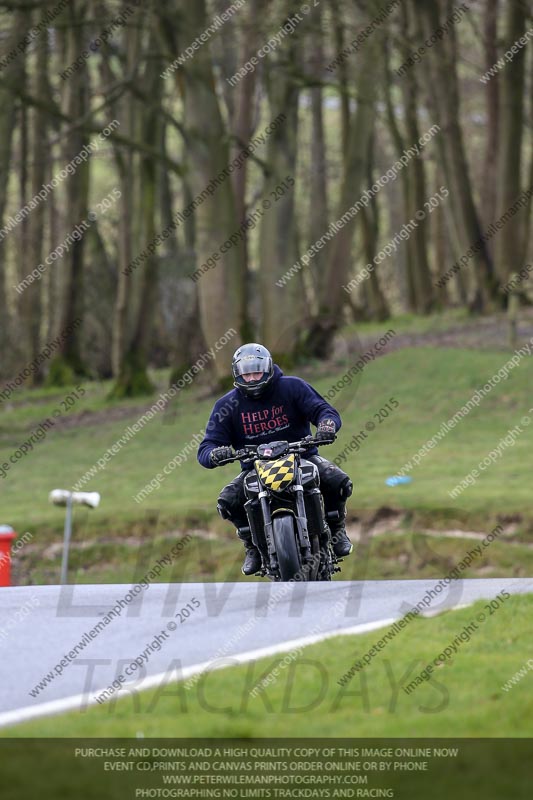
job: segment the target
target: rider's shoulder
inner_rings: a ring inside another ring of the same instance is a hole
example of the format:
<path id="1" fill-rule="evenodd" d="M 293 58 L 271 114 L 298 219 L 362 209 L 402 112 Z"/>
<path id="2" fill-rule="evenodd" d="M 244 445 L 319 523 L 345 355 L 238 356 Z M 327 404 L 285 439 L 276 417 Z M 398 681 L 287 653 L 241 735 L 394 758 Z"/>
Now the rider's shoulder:
<path id="1" fill-rule="evenodd" d="M 224 407 L 236 407 L 239 402 L 239 397 L 237 389 L 233 388 L 223 395 L 217 399 L 214 405 L 214 410 L 219 410 Z"/>
<path id="2" fill-rule="evenodd" d="M 302 389 L 306 389 L 309 385 L 305 380 L 297 376 L 288 375 L 284 375 L 278 380 L 285 386 L 295 391 L 301 391 Z"/>

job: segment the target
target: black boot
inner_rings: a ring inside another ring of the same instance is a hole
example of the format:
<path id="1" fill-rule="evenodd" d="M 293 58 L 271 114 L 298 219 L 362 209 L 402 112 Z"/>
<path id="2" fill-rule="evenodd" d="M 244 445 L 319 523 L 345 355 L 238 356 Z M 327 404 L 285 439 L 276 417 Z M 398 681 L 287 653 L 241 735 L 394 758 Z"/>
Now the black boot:
<path id="1" fill-rule="evenodd" d="M 332 536 L 332 543 L 334 552 L 337 557 L 344 557 L 349 555 L 353 551 L 353 546 L 346 533 L 345 525 L 346 513 L 345 507 L 343 507 L 336 512 L 331 512 L 331 517 L 328 513 L 328 523 Z M 333 516 L 338 517 L 332 519 Z"/>
<path id="2" fill-rule="evenodd" d="M 246 554 L 241 570 L 244 575 L 251 575 L 256 573 L 261 569 L 262 563 L 261 556 L 258 550 L 253 543 L 249 527 L 237 529 L 237 534 L 243 543 L 245 548 Z"/>

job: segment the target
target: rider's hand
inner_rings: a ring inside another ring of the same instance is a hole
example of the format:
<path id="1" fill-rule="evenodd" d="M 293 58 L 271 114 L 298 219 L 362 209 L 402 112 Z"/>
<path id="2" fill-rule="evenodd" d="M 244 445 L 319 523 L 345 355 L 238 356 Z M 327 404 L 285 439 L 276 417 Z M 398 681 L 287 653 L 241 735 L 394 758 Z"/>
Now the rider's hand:
<path id="1" fill-rule="evenodd" d="M 317 427 L 316 440 L 325 443 L 334 443 L 336 436 L 336 426 L 334 420 L 330 419 L 327 419 L 320 421 Z"/>
<path id="2" fill-rule="evenodd" d="M 216 466 L 220 465 L 220 463 L 233 457 L 233 452 L 231 447 L 225 446 L 221 446 L 213 449 L 210 454 L 210 460 L 213 465 Z"/>

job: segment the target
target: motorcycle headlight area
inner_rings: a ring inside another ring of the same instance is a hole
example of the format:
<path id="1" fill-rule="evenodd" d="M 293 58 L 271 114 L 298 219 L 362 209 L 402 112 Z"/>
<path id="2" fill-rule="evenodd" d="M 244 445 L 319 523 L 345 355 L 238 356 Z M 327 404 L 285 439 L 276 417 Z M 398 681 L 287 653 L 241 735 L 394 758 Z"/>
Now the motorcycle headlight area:
<path id="1" fill-rule="evenodd" d="M 282 492 L 291 486 L 295 480 L 296 474 L 296 465 L 294 453 L 283 458 L 271 461 L 265 461 L 255 460 L 255 467 L 262 485 L 266 488 L 274 492 Z"/>

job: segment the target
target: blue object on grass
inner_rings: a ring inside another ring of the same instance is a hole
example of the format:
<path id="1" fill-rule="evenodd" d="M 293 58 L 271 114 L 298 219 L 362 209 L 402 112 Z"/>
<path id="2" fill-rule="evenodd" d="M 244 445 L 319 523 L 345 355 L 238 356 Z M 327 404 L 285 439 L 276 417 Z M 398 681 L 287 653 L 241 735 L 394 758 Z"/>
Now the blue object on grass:
<path id="1" fill-rule="evenodd" d="M 392 487 L 402 484 L 407 484 L 413 481 L 410 476 L 393 476 L 386 479 L 385 484 Z"/>

